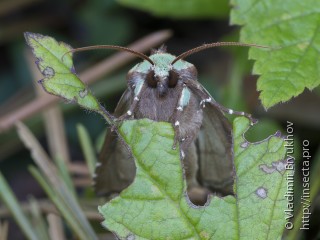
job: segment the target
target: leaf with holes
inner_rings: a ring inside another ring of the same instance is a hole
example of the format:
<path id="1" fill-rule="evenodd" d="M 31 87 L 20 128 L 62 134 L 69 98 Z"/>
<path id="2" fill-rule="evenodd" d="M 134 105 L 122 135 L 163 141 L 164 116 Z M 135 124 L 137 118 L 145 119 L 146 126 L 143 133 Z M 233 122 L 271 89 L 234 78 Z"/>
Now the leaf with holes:
<path id="1" fill-rule="evenodd" d="M 280 239 L 285 223 L 284 211 L 287 203 L 284 197 L 286 189 L 286 175 L 293 172 L 286 170 L 284 139 L 276 134 L 263 141 L 256 143 L 249 143 L 242 136 L 249 126 L 249 120 L 243 117 L 234 119 L 234 146 L 236 175 L 234 188 L 236 196 L 229 196 L 222 198 L 211 196 L 206 206 L 197 207 L 190 203 L 186 195 L 186 184 L 183 180 L 183 173 L 179 156 L 179 149 L 172 150 L 174 132 L 170 123 L 156 122 L 147 119 L 128 121 L 124 122 L 120 128 L 120 134 L 131 149 L 137 169 L 134 182 L 117 197 L 98 209 L 105 218 L 103 225 L 114 233 L 121 239 L 258 239 Z"/>
<path id="2" fill-rule="evenodd" d="M 233 9 L 231 13 L 231 23 L 242 25 L 240 42 L 248 42 L 274 47 L 269 51 L 262 51 L 258 49 L 250 49 L 249 57 L 256 60 L 253 72 L 262 76 L 258 79 L 257 89 L 261 92 L 260 98 L 266 109 L 278 103 L 287 101 L 303 92 L 305 88 L 312 89 L 320 84 L 320 62 L 319 58 L 320 44 L 320 1 L 316 0 L 285 0 L 281 1 L 275 0 L 266 1 L 248 0 L 232 0 Z"/>
<path id="3" fill-rule="evenodd" d="M 38 81 L 48 93 L 61 97 L 69 101 L 78 103 L 81 106 L 89 110 L 95 111 L 103 114 L 103 110 L 95 97 L 90 92 L 86 85 L 78 78 L 73 67 L 72 54 L 68 53 L 72 48 L 68 45 L 62 42 L 58 42 L 53 38 L 39 34 L 26 32 L 25 36 L 27 43 L 31 48 L 36 58 L 36 63 L 44 78 Z"/>

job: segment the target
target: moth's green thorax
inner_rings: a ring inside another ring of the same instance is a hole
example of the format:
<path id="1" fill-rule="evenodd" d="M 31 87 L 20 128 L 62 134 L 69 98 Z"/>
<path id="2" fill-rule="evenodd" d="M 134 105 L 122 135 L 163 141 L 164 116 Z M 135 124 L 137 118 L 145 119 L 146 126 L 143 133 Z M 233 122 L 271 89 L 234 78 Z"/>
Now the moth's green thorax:
<path id="1" fill-rule="evenodd" d="M 172 65 L 171 66 L 172 61 L 176 58 L 176 56 L 166 53 L 157 53 L 150 56 L 150 58 L 154 63 L 154 67 L 150 62 L 146 61 L 146 60 L 134 66 L 130 71 L 131 72 L 147 73 L 150 69 L 151 68 L 154 70 L 155 76 L 159 76 L 164 77 L 169 75 L 169 71 L 172 69 L 179 71 L 193 66 L 193 64 L 191 64 L 185 61 L 181 60 L 178 61 Z"/>

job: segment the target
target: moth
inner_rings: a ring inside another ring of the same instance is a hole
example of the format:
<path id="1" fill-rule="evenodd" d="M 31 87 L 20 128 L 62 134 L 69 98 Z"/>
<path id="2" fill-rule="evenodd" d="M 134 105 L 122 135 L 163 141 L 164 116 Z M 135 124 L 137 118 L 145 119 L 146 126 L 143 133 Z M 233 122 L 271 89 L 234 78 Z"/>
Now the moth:
<path id="1" fill-rule="evenodd" d="M 184 60 L 187 56 L 209 48 L 226 45 L 259 47 L 258 45 L 229 42 L 220 42 L 216 43 L 205 44 L 185 52 L 176 57 L 167 52 L 164 46 L 152 51 L 150 56 L 123 47 L 106 45 L 98 46 L 100 48 L 109 48 L 126 51 L 134 54 L 144 60 L 137 64 L 128 72 L 127 79 L 128 87 L 123 94 L 115 110 L 114 114 L 118 121 L 146 118 L 156 121 L 163 121 L 171 123 L 175 131 L 174 147 L 178 142 L 180 147 L 180 156 L 183 162 L 189 193 L 194 189 L 203 189 L 223 195 L 232 194 L 232 187 L 234 178 L 233 167 L 232 136 L 232 129 L 224 113 L 242 115 L 253 120 L 249 114 L 228 109 L 217 103 L 203 86 L 197 80 L 197 70 L 194 65 Z M 110 128 L 106 135 L 104 143 L 95 172 L 95 180 L 94 187 L 97 194 L 103 195 L 118 193 L 131 184 L 135 175 L 135 164 L 126 148 L 118 139 L 115 133 Z M 90 50 L 96 46 L 77 49 L 77 51 Z M 202 190 L 202 194 L 207 192 Z"/>

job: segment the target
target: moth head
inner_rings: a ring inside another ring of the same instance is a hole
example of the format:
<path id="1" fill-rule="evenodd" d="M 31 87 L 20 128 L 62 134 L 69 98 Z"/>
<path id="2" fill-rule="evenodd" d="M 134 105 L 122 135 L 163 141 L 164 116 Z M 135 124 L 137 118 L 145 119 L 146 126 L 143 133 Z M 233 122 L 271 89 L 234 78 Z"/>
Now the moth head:
<path id="1" fill-rule="evenodd" d="M 195 66 L 185 61 L 181 60 L 174 64 L 171 63 L 176 57 L 166 52 L 164 47 L 162 47 L 158 50 L 153 50 L 150 56 L 151 61 L 152 60 L 153 64 L 147 61 L 143 61 L 130 70 L 129 75 L 134 73 L 135 77 L 144 78 L 145 82 L 149 88 L 154 88 L 157 92 L 159 97 L 164 97 L 167 93 L 170 88 L 175 88 L 179 82 L 184 76 L 195 77 L 196 73 Z"/>
<path id="2" fill-rule="evenodd" d="M 170 54 L 163 52 L 159 51 L 150 56 L 150 57 L 154 63 L 154 65 L 150 66 L 148 70 L 147 69 L 146 77 L 145 79 L 148 87 L 152 88 L 156 88 L 157 92 L 160 97 L 164 97 L 167 93 L 169 88 L 175 88 L 178 82 L 180 76 L 179 75 L 179 71 L 173 67 L 170 63 L 173 56 Z"/>

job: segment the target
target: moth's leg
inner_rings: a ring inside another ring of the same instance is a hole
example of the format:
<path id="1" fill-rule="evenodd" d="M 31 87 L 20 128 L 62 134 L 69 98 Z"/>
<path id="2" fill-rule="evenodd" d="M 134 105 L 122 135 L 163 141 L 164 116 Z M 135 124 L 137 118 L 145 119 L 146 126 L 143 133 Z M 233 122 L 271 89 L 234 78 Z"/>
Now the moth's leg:
<path id="1" fill-rule="evenodd" d="M 211 100 L 209 103 L 217 107 L 221 110 L 226 113 L 235 115 L 244 116 L 248 118 L 251 122 L 253 124 L 255 124 L 257 121 L 258 120 L 254 118 L 251 116 L 252 115 L 245 112 L 235 111 L 231 109 L 225 107 L 216 102 L 212 99 Z"/>
<path id="2" fill-rule="evenodd" d="M 251 114 L 245 113 L 246 112 L 235 111 L 231 109 L 225 107 L 221 105 L 213 99 L 207 91 L 198 83 L 192 80 L 188 80 L 184 82 L 184 84 L 197 94 L 202 100 L 200 102 L 201 107 L 203 107 L 204 108 L 206 103 L 212 104 L 213 105 L 222 111 L 226 113 L 231 114 L 243 116 L 247 117 L 251 122 L 253 124 L 257 122 L 257 120 L 252 117 Z"/>
<path id="3" fill-rule="evenodd" d="M 180 84 L 176 87 L 178 88 L 177 90 L 179 93 L 178 101 L 176 105 L 176 108 L 174 112 L 171 120 L 174 126 L 175 134 L 173 149 L 175 149 L 178 141 L 185 141 L 187 136 L 184 136 L 184 138 L 180 139 L 181 138 L 180 133 L 180 122 L 182 114 L 184 109 L 188 104 L 190 99 L 190 95 L 191 93 L 190 91 L 185 84 Z M 184 158 L 185 154 L 181 149 L 181 157 Z"/>

